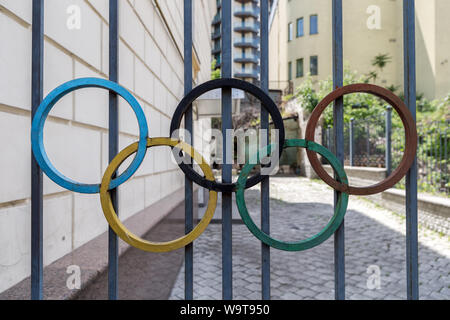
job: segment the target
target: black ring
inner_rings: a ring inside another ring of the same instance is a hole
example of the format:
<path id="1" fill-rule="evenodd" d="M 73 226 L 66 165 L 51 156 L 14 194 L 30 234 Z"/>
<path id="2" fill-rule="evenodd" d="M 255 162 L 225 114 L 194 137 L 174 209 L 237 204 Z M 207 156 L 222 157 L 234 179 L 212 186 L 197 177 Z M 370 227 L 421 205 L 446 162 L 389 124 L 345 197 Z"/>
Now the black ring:
<path id="1" fill-rule="evenodd" d="M 231 78 L 224 78 L 206 82 L 193 89 L 189 94 L 184 97 L 177 107 L 172 119 L 170 129 L 170 135 L 172 136 L 174 132 L 180 128 L 182 119 L 185 113 L 195 100 L 205 93 L 215 89 L 224 88 L 231 88 L 240 89 L 252 95 L 260 101 L 262 105 L 269 113 L 274 124 L 275 128 L 279 130 L 279 147 L 280 158 L 283 151 L 285 136 L 285 130 L 282 116 L 273 100 L 262 90 L 256 86 L 248 82 Z M 209 190 L 228 193 L 235 191 L 236 183 L 220 183 L 208 181 L 197 173 L 192 167 L 184 163 L 179 164 L 180 168 L 190 180 Z M 251 188 L 266 178 L 259 173 L 247 179 L 246 189 Z"/>

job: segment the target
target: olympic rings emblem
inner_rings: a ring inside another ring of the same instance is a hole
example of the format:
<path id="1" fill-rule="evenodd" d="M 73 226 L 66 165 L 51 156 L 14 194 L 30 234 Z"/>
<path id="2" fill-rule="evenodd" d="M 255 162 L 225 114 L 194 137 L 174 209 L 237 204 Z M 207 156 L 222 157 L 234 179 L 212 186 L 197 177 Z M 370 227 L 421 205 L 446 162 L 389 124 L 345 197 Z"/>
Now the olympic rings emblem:
<path id="1" fill-rule="evenodd" d="M 106 170 L 102 182 L 100 190 L 101 205 L 106 219 L 111 227 L 122 240 L 135 247 L 142 250 L 152 252 L 166 252 L 179 249 L 187 245 L 200 236 L 207 227 L 213 217 L 216 207 L 218 194 L 214 191 L 210 191 L 210 195 L 208 205 L 205 214 L 197 226 L 188 234 L 176 240 L 164 243 L 154 243 L 140 238 L 131 233 L 121 222 L 116 215 L 109 192 L 109 186 L 113 175 L 124 161 L 133 154 L 137 152 L 139 145 L 135 143 L 126 148 L 115 157 Z M 158 146 L 168 146 L 176 148 L 186 153 L 198 163 L 208 181 L 215 181 L 214 176 L 210 166 L 206 164 L 205 160 L 189 145 L 178 140 L 174 140 L 169 138 L 149 138 L 147 142 L 147 148 Z"/>
<path id="2" fill-rule="evenodd" d="M 192 103 L 203 94 L 214 89 L 221 88 L 231 88 L 240 89 L 254 96 L 260 101 L 262 105 L 269 113 L 272 118 L 275 129 L 279 131 L 278 140 L 279 149 L 277 146 L 280 158 L 283 150 L 283 146 L 285 138 L 285 130 L 282 117 L 276 105 L 270 97 L 263 91 L 259 88 L 248 82 L 236 79 L 219 79 L 207 82 L 193 89 L 179 104 L 175 112 L 171 122 L 170 131 L 171 136 L 179 127 L 184 114 Z M 190 167 L 182 162 L 179 166 L 189 179 L 206 188 L 206 189 L 224 192 L 235 192 L 236 184 L 231 184 L 211 182 L 203 178 Z M 259 183 L 264 177 L 258 173 L 247 182 L 246 188 L 249 188 Z"/>
<path id="3" fill-rule="evenodd" d="M 337 89 L 324 98 L 313 111 L 307 126 L 305 136 L 306 140 L 314 141 L 314 132 L 318 121 L 325 108 L 331 103 L 347 94 L 356 93 L 367 93 L 375 95 L 389 103 L 397 112 L 400 117 L 405 129 L 405 137 L 406 143 L 404 155 L 396 170 L 387 178 L 378 184 L 368 187 L 352 187 L 347 184 L 339 183 L 329 176 L 320 163 L 316 154 L 308 150 L 307 155 L 314 170 L 321 179 L 336 190 L 348 193 L 354 195 L 370 195 L 382 192 L 392 187 L 403 178 L 411 166 L 416 155 L 418 138 L 415 122 L 411 113 L 402 100 L 391 91 L 378 86 L 369 84 L 354 84 Z"/>
<path id="4" fill-rule="evenodd" d="M 237 182 L 236 199 L 238 209 L 242 219 L 254 236 L 266 244 L 277 249 L 287 251 L 301 251 L 309 249 L 320 244 L 329 238 L 340 226 L 344 218 L 347 208 L 349 195 L 339 191 L 337 204 L 334 215 L 326 226 L 317 234 L 305 240 L 297 242 L 285 242 L 274 239 L 259 229 L 253 221 L 249 214 L 245 204 L 244 194 L 247 177 L 255 165 L 253 164 L 246 164 L 243 168 Z M 287 140 L 285 143 L 285 149 L 294 147 L 307 149 L 320 154 L 328 161 L 337 175 L 338 179 L 341 183 L 348 184 L 348 180 L 345 172 L 338 160 L 329 150 L 318 144 L 304 140 Z M 270 154 L 274 145 L 270 145 L 259 151 L 260 155 L 266 156 Z"/>
<path id="5" fill-rule="evenodd" d="M 152 252 L 167 252 L 179 249 L 191 243 L 204 232 L 212 219 L 217 205 L 218 192 L 236 192 L 236 201 L 242 220 L 253 235 L 261 241 L 274 248 L 287 251 L 301 251 L 315 247 L 327 240 L 341 225 L 347 210 L 349 195 L 367 195 L 381 192 L 395 185 L 406 173 L 413 163 L 417 149 L 417 133 L 414 119 L 402 100 L 386 89 L 374 85 L 358 84 L 343 87 L 334 91 L 322 100 L 314 110 L 307 125 L 305 140 L 295 139 L 285 141 L 285 131 L 282 117 L 275 103 L 266 93 L 254 85 L 244 81 L 235 79 L 221 79 L 209 81 L 193 89 L 179 104 L 174 114 L 170 128 L 171 135 L 179 128 L 184 114 L 196 99 L 210 90 L 221 88 L 238 88 L 256 97 L 269 113 L 279 134 L 278 143 L 267 146 L 259 151 L 256 158 L 266 157 L 277 151 L 280 157 L 285 148 L 305 148 L 312 167 L 323 181 L 338 191 L 338 199 L 334 214 L 328 224 L 317 234 L 305 240 L 294 242 L 285 242 L 274 239 L 257 227 L 248 213 L 244 196 L 245 190 L 261 182 L 264 177 L 258 174 L 248 179 L 255 164 L 246 163 L 235 184 L 226 184 L 216 182 L 211 168 L 193 147 L 178 139 L 168 138 L 149 138 L 147 121 L 141 106 L 131 93 L 116 83 L 107 80 L 95 78 L 82 78 L 67 82 L 54 90 L 44 99 L 33 118 L 31 136 L 33 154 L 42 171 L 54 182 L 67 190 L 87 194 L 99 193 L 101 205 L 106 219 L 113 230 L 121 239 L 130 245 L 142 250 Z M 74 181 L 66 177 L 53 166 L 48 157 L 44 147 L 44 128 L 45 122 L 53 106 L 64 96 L 75 90 L 89 87 L 105 89 L 118 94 L 127 101 L 136 115 L 139 126 L 139 141 L 122 150 L 111 162 L 105 172 L 100 184 L 85 184 Z M 156 146 L 169 146 L 176 152 L 184 152 L 196 161 L 203 172 L 204 178 L 195 172 L 191 167 L 183 163 L 179 164 L 180 168 L 190 180 L 209 190 L 209 200 L 205 215 L 194 229 L 184 236 L 170 242 L 151 242 L 140 238 L 129 231 L 119 219 L 113 207 L 109 191 L 116 188 L 130 179 L 143 162 L 147 149 Z M 391 104 L 398 113 L 405 127 L 406 143 L 405 154 L 398 168 L 384 181 L 373 186 L 362 188 L 350 187 L 344 169 L 334 154 L 322 146 L 314 142 L 314 131 L 322 113 L 329 104 L 346 94 L 362 92 L 376 95 Z M 337 181 L 330 177 L 321 165 L 317 157 L 317 153 L 326 159 L 331 165 L 337 176 Z M 121 164 L 134 153 L 135 157 L 127 169 L 117 178 L 112 178 Z"/>
<path id="6" fill-rule="evenodd" d="M 45 150 L 43 141 L 45 121 L 54 105 L 63 97 L 73 91 L 84 88 L 102 88 L 118 94 L 128 102 L 136 115 L 139 126 L 139 148 L 135 158 L 128 168 L 118 177 L 111 182 L 110 188 L 113 189 L 127 181 L 138 169 L 144 159 L 147 150 L 146 146 L 148 134 L 148 127 L 143 109 L 135 98 L 125 89 L 116 83 L 107 80 L 96 78 L 81 78 L 63 84 L 51 92 L 43 101 L 39 107 L 32 122 L 31 137 L 33 154 L 40 167 L 47 176 L 57 184 L 66 189 L 72 191 L 79 193 L 92 194 L 99 193 L 100 189 L 100 185 L 94 185 L 84 184 L 73 181 L 62 174 L 53 166 L 49 159 Z"/>

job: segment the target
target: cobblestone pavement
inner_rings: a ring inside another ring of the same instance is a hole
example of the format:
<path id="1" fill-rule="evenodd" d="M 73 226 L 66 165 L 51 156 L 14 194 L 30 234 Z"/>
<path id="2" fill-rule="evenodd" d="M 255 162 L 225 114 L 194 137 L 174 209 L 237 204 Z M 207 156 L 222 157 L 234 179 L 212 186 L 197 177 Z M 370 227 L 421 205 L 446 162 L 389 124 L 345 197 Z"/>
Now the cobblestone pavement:
<path id="1" fill-rule="evenodd" d="M 379 207 L 360 197 L 351 196 L 345 222 L 346 252 L 346 299 L 406 299 L 405 236 L 405 218 Z M 288 178 L 276 177 L 271 179 L 271 234 L 279 240 L 299 240 L 311 236 L 324 227 L 332 215 L 333 193 L 330 187 L 318 182 L 296 177 Z M 292 300 L 303 299 L 334 299 L 334 288 L 333 239 L 331 238 L 319 246 L 304 252 L 285 252 L 271 249 L 271 289 L 272 299 Z M 421 227 L 419 231 L 420 299 L 450 299 L 450 240 Z M 233 224 L 233 294 L 235 299 L 261 299 L 261 249 L 261 245 L 243 224 Z M 202 300 L 221 299 L 221 225 L 211 224 L 205 232 L 194 244 L 194 298 Z M 255 222 L 259 224 L 260 194 L 256 187 L 246 192 L 247 207 Z M 184 269 L 181 269 L 169 299 L 184 299 Z M 374 273 L 368 273 L 368 267 L 374 265 L 380 268 L 380 289 L 368 289 L 368 279 L 373 279 Z M 234 207 L 233 217 L 238 218 L 237 208 Z M 219 202 L 215 218 L 221 207 Z"/>

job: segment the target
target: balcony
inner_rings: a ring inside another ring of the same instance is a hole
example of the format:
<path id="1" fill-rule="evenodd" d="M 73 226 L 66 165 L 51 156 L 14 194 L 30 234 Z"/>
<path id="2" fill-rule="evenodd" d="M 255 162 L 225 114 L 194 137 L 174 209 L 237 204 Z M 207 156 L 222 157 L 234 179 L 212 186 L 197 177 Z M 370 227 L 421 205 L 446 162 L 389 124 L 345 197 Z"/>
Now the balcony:
<path id="1" fill-rule="evenodd" d="M 219 29 L 217 30 L 212 32 L 211 36 L 212 40 L 215 40 L 220 38 L 221 36 L 221 30 Z"/>
<path id="2" fill-rule="evenodd" d="M 234 0 L 237 2 L 245 4 L 247 3 L 254 2 L 252 3 L 257 3 L 260 1 L 258 0 Z"/>
<path id="3" fill-rule="evenodd" d="M 222 6 L 222 0 L 216 0 L 217 9 L 220 9 Z"/>
<path id="4" fill-rule="evenodd" d="M 258 33 L 260 30 L 260 23 L 258 22 L 243 22 L 245 23 L 240 22 L 236 22 L 234 25 L 234 31 L 239 32 L 249 32 Z"/>
<path id="5" fill-rule="evenodd" d="M 256 19 L 258 19 L 260 15 L 260 11 L 259 8 L 252 7 L 246 8 L 244 8 L 240 7 L 242 8 L 237 8 L 234 12 L 234 16 L 242 18 L 252 17 Z"/>
<path id="6" fill-rule="evenodd" d="M 234 46 L 238 48 L 251 48 L 258 49 L 260 44 L 260 38 L 258 37 L 253 37 L 255 38 L 245 39 L 236 39 L 234 42 Z"/>
<path id="7" fill-rule="evenodd" d="M 212 25 L 215 25 L 221 23 L 221 14 L 219 13 L 215 15 L 212 22 Z"/>
<path id="8" fill-rule="evenodd" d="M 212 53 L 213 55 L 217 54 L 221 52 L 221 46 L 219 45 L 215 45 L 212 49 Z"/>
<path id="9" fill-rule="evenodd" d="M 258 79 L 259 77 L 259 69 L 255 68 L 251 68 L 247 69 L 236 70 L 233 77 L 237 78 L 241 78 L 245 79 L 247 78 Z"/>
<path id="10" fill-rule="evenodd" d="M 234 57 L 234 62 L 239 63 L 249 63 L 258 64 L 259 62 L 260 57 L 258 55 L 252 54 L 236 54 Z"/>

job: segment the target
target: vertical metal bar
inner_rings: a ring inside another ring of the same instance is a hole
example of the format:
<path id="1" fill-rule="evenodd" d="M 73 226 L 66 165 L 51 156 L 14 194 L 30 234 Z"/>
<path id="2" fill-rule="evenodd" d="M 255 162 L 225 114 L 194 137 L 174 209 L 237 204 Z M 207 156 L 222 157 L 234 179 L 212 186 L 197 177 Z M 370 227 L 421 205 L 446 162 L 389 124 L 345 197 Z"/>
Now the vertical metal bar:
<path id="1" fill-rule="evenodd" d="M 422 146 L 422 150 L 419 150 L 419 153 L 417 157 L 423 161 L 424 165 L 424 175 L 423 179 L 425 183 L 426 182 L 428 178 L 428 169 L 427 146 L 427 134 L 426 136 L 424 129 L 423 131 L 422 127 L 418 133 L 420 138 L 420 143 Z"/>
<path id="2" fill-rule="evenodd" d="M 333 36 L 333 87 L 338 88 L 343 86 L 343 21 L 342 0 L 333 0 L 332 4 Z M 345 255 L 344 220 L 335 234 L 334 240 L 335 252 L 335 296 L 336 300 L 345 300 Z M 344 136 L 343 132 L 344 114 L 343 99 L 341 98 L 334 102 L 334 141 L 336 156 L 343 165 L 344 162 Z M 334 197 L 336 207 L 338 193 L 336 191 Z"/>
<path id="3" fill-rule="evenodd" d="M 321 129 L 322 129 L 322 134 L 321 138 L 322 142 L 322 145 L 327 146 L 326 141 L 326 130 L 323 126 Z"/>
<path id="4" fill-rule="evenodd" d="M 406 247 L 407 286 L 407 297 L 410 301 L 419 299 L 418 265 L 418 218 L 417 195 L 417 157 L 406 176 Z M 404 42 L 404 83 L 405 101 L 415 120 L 416 118 L 416 75 L 415 36 L 415 5 L 414 0 L 403 0 Z"/>
<path id="5" fill-rule="evenodd" d="M 184 0 L 184 76 L 185 94 L 187 95 L 192 89 L 193 74 L 192 71 L 192 21 L 193 11 L 192 0 Z M 185 300 L 193 300 L 193 242 L 185 247 Z M 185 231 L 187 235 L 193 228 L 193 184 L 191 180 L 186 177 L 185 180 Z M 185 128 L 190 134 L 191 139 L 190 144 L 193 145 L 193 115 L 192 106 L 185 112 Z"/>
<path id="6" fill-rule="evenodd" d="M 445 158 L 444 167 L 444 172 L 445 186 L 446 186 L 449 179 L 448 178 L 448 147 L 447 145 L 448 141 L 447 137 L 448 131 L 448 126 L 449 122 L 447 122 L 447 125 L 444 131 L 444 160 Z M 447 187 L 446 188 L 446 192 L 448 192 Z"/>
<path id="7" fill-rule="evenodd" d="M 424 132 L 424 137 L 426 145 L 425 153 L 426 161 L 426 170 L 427 174 L 424 181 L 430 183 L 429 179 L 430 175 L 429 173 L 430 171 L 430 165 L 429 146 L 429 141 L 430 139 L 428 134 L 429 132 L 430 131 L 426 130 Z"/>
<path id="8" fill-rule="evenodd" d="M 43 176 L 41 170 L 33 155 L 31 161 L 31 299 L 36 300 L 43 300 L 43 203 Z M 33 0 L 32 7 L 32 99 L 31 103 L 32 107 L 32 120 L 43 98 L 43 63 L 44 53 L 44 7 L 43 0 Z"/>
<path id="9" fill-rule="evenodd" d="M 118 4 L 118 0 L 110 0 L 109 4 L 109 81 L 118 82 L 118 46 L 119 42 L 118 33 Z M 108 249 L 108 295 L 110 300 L 118 300 L 118 237 L 111 228 L 109 228 Z M 109 97 L 109 160 L 112 161 L 119 151 L 119 129 L 118 106 L 118 96 L 114 93 L 110 92 Z M 112 202 L 117 214 L 119 214 L 118 197 L 118 190 L 116 189 L 111 191 Z"/>
<path id="10" fill-rule="evenodd" d="M 329 150 L 331 150 L 331 137 L 330 128 L 327 128 L 327 145 Z"/>
<path id="11" fill-rule="evenodd" d="M 432 142 L 433 144 L 432 137 L 432 132 L 429 128 L 427 132 L 428 142 L 428 160 L 429 158 L 428 164 L 430 172 L 429 177 L 429 184 L 431 185 L 433 181 L 432 180 L 432 166 L 433 160 L 432 155 L 433 157 L 432 148 Z"/>
<path id="12" fill-rule="evenodd" d="M 439 178 L 440 176 L 439 181 L 440 187 L 439 185 L 439 190 L 441 190 L 441 187 L 446 185 L 443 185 L 443 173 L 442 162 L 443 164 L 442 157 L 442 132 L 440 127 L 439 129 Z"/>
<path id="13" fill-rule="evenodd" d="M 223 300 L 232 300 L 233 296 L 232 283 L 232 193 L 224 193 L 222 195 L 222 274 Z M 222 119 L 223 149 L 223 156 L 224 162 L 222 168 L 222 183 L 232 183 L 232 163 L 229 163 L 232 145 L 231 141 L 227 141 L 227 129 L 232 129 L 232 93 L 231 88 L 224 88 L 222 91 Z M 232 1 L 223 1 L 222 6 L 222 55 L 223 59 L 222 78 L 232 78 L 232 72 Z"/>
<path id="14" fill-rule="evenodd" d="M 426 134 L 424 130 L 421 130 L 420 135 L 422 139 L 422 143 L 423 149 L 420 153 L 418 157 L 423 159 L 424 164 L 424 168 L 425 174 L 423 178 L 424 182 L 426 182 L 428 178 L 428 155 L 427 157 L 428 140 Z"/>
<path id="15" fill-rule="evenodd" d="M 432 129 L 434 138 L 432 141 L 434 149 L 433 166 L 432 170 L 434 174 L 437 170 L 437 142 L 436 138 L 437 134 L 437 129 Z M 433 174 L 433 185 L 436 186 L 437 180 L 437 175 Z"/>
<path id="16" fill-rule="evenodd" d="M 428 145 L 429 163 L 429 168 L 430 172 L 429 177 L 429 183 L 431 186 L 433 182 L 432 178 L 433 172 L 432 168 L 433 166 L 433 145 L 432 130 L 429 129 L 427 134 L 429 143 Z"/>
<path id="17" fill-rule="evenodd" d="M 432 155 L 433 157 L 432 149 L 433 143 L 432 134 L 432 130 L 428 129 L 427 131 L 428 143 L 428 167 L 430 174 L 428 175 L 429 179 L 429 182 L 430 186 L 433 182 L 432 179 L 432 175 L 433 171 L 432 168 L 433 164 L 433 160 Z"/>
<path id="18" fill-rule="evenodd" d="M 366 149 L 368 159 L 368 163 L 370 163 L 370 123 L 367 123 L 367 127 L 366 128 L 367 132 L 367 136 Z"/>
<path id="19" fill-rule="evenodd" d="M 437 187 L 438 187 L 439 183 L 439 150 L 438 146 L 439 132 L 439 127 L 438 127 L 434 129 L 434 138 L 433 142 L 434 146 L 434 162 L 433 167 L 434 165 L 434 172 L 437 174 L 434 174 L 434 186 Z"/>
<path id="20" fill-rule="evenodd" d="M 349 134 L 349 152 L 350 162 L 350 166 L 354 166 L 354 118 L 351 118 L 350 120 L 350 124 L 349 129 L 350 127 Z"/>
<path id="21" fill-rule="evenodd" d="M 261 65 L 261 88 L 267 93 L 269 93 L 269 26 L 269 0 L 261 0 Z M 269 235 L 270 232 L 270 185 L 269 176 L 261 182 L 261 225 L 262 231 Z M 270 300 L 271 295 L 270 290 L 270 247 L 262 242 L 262 300 Z M 262 142 L 265 147 L 269 142 L 269 115 L 265 108 L 261 107 L 261 129 L 267 130 L 267 135 Z"/>
<path id="22" fill-rule="evenodd" d="M 392 149 L 391 145 L 392 131 L 392 108 L 391 106 L 387 106 L 387 110 L 385 114 L 386 116 L 386 150 L 385 160 L 386 164 L 386 175 L 388 176 L 391 174 L 392 170 Z"/>

